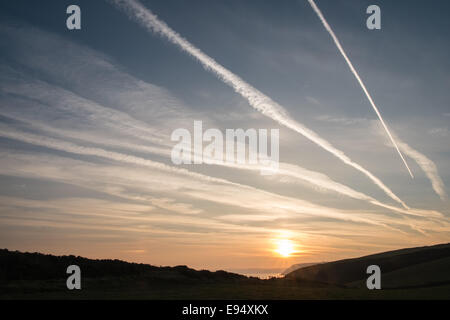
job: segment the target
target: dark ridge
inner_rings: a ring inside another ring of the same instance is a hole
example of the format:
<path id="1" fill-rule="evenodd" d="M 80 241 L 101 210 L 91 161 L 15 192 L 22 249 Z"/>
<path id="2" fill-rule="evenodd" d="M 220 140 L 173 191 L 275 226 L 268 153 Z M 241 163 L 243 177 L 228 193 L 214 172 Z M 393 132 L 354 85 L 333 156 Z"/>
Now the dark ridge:
<path id="1" fill-rule="evenodd" d="M 220 271 L 213 272 L 206 270 L 195 270 L 185 266 L 165 267 L 158 267 L 146 264 L 127 262 L 115 259 L 90 259 L 78 256 L 56 256 L 48 254 L 22 252 L 16 251 L 10 251 L 6 249 L 0 249 L 0 282 L 4 282 L 18 280 L 40 280 L 63 279 L 67 278 L 66 270 L 69 265 L 78 265 L 82 271 L 83 278 L 90 278 L 94 279 L 98 278 L 113 277 L 135 276 L 165 280 L 183 281 L 184 280 L 224 281 L 237 280 L 249 280 L 246 276 L 241 275 L 220 270 Z"/>
<path id="2" fill-rule="evenodd" d="M 412 248 L 397 250 L 351 259 L 342 260 L 305 267 L 294 271 L 286 275 L 286 279 L 309 281 L 339 285 L 344 285 L 363 280 L 367 278 L 366 270 L 369 265 L 379 265 L 383 276 L 397 270 L 406 270 L 412 266 L 416 266 L 436 260 L 444 259 L 450 257 L 450 244 L 439 244 L 441 245 Z M 443 268 L 443 265 L 438 265 L 439 270 Z M 417 275 L 417 277 L 421 277 L 425 275 Z M 446 266 L 449 262 L 445 262 Z"/>

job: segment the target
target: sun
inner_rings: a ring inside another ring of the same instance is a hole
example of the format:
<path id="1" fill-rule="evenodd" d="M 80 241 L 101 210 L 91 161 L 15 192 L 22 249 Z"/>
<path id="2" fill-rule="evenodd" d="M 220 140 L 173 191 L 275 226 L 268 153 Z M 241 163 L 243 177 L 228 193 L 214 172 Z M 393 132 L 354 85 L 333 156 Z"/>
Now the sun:
<path id="1" fill-rule="evenodd" d="M 287 239 L 279 239 L 281 240 L 277 240 L 277 247 L 275 251 L 276 252 L 283 257 L 288 258 L 286 257 L 290 257 L 294 252 L 295 254 L 294 244 L 291 240 Z"/>

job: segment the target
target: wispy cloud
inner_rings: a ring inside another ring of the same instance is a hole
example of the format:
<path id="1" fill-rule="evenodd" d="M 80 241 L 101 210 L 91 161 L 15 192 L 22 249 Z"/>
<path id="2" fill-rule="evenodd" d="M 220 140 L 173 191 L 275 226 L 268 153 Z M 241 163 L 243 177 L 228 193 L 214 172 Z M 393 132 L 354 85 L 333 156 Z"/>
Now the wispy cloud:
<path id="1" fill-rule="evenodd" d="M 300 219 L 307 216 L 324 217 L 336 220 L 382 226 L 390 230 L 393 225 L 404 225 L 403 219 L 368 212 L 348 211 L 317 205 L 304 200 L 283 196 L 244 185 L 230 183 L 226 181 L 210 181 L 183 173 L 174 175 L 163 169 L 154 168 L 149 172 L 136 168 L 126 168 L 110 165 L 98 164 L 54 156 L 41 156 L 9 152 L 0 154 L 3 166 L 0 170 L 0 174 L 15 174 L 26 177 L 53 179 L 103 192 L 123 198 L 135 201 L 140 205 L 149 203 L 153 207 L 157 207 L 184 214 L 183 210 L 186 204 L 181 203 L 166 207 L 174 202 L 170 199 L 147 196 L 145 195 L 157 191 L 167 194 L 181 195 L 204 201 L 209 201 L 220 204 L 248 210 L 257 214 L 236 222 L 241 223 L 249 220 L 260 221 L 271 221 L 281 219 Z M 162 179 L 167 182 L 163 187 L 158 184 Z M 189 206 L 190 213 L 200 213 Z M 132 188 L 139 188 L 140 192 L 133 192 Z M 212 215 L 206 212 L 207 217 Z M 427 217 L 432 218 L 428 212 Z M 134 211 L 130 206 L 130 212 Z"/>
<path id="2" fill-rule="evenodd" d="M 358 118 L 338 117 L 328 115 L 321 115 L 316 117 L 317 120 L 326 122 L 335 123 L 346 125 L 352 125 L 364 123 L 367 123 L 368 119 L 364 118 Z"/>
<path id="3" fill-rule="evenodd" d="M 415 161 L 425 174 L 430 181 L 433 189 L 440 198 L 444 201 L 448 198 L 445 188 L 444 182 L 439 174 L 436 164 L 428 157 L 411 146 L 404 142 L 394 133 L 399 146 L 406 155 Z"/>
<path id="4" fill-rule="evenodd" d="M 448 137 L 450 134 L 450 132 L 448 128 L 444 127 L 441 127 L 437 128 L 433 128 L 429 130 L 429 134 L 438 137 Z"/>
<path id="5" fill-rule="evenodd" d="M 303 168 L 299 166 L 286 163 L 280 163 L 278 173 L 273 179 L 282 182 L 306 182 L 309 186 L 343 195 L 355 199 L 365 201 L 373 205 L 388 209 L 395 212 L 409 215 L 430 216 L 442 216 L 442 214 L 433 210 L 403 209 L 381 202 L 365 194 L 333 180 L 325 174 Z M 97 137 L 96 135 L 92 135 L 62 130 L 53 128 L 44 124 L 39 124 L 28 122 L 29 128 L 36 128 L 41 130 L 45 133 L 56 134 L 62 137 L 78 140 L 82 140 L 86 143 L 103 145 L 111 147 L 117 147 L 134 151 L 149 153 L 170 158 L 170 150 L 167 146 L 155 147 L 142 146 L 137 144 L 121 142 Z M 215 165 L 224 166 L 239 170 L 245 170 L 253 172 L 257 174 L 265 167 L 258 164 L 255 165 L 223 162 Z M 48 146 L 53 144 L 45 144 Z M 287 180 L 284 178 L 291 178 Z"/>
<path id="6" fill-rule="evenodd" d="M 425 155 L 414 149 L 404 142 L 398 141 L 400 147 L 406 155 L 413 159 L 420 167 L 426 175 L 431 182 L 433 189 L 439 196 L 442 200 L 446 200 L 448 198 L 446 193 L 444 184 L 438 172 L 438 170 L 434 162 L 427 157 Z"/>
<path id="7" fill-rule="evenodd" d="M 14 116 L 41 118 L 48 119 L 55 118 L 61 121 L 63 117 L 70 119 L 73 126 L 74 121 L 74 117 L 80 117 L 87 120 L 92 123 L 100 123 L 109 130 L 118 130 L 135 138 L 155 143 L 160 143 L 163 138 L 146 124 L 133 118 L 128 114 L 124 112 L 105 107 L 91 100 L 86 99 L 63 88 L 49 84 L 44 81 L 36 79 L 32 79 L 15 71 L 8 71 L 1 67 L 3 72 L 0 79 L 2 86 L 1 93 L 14 96 L 12 103 L 8 103 L 8 98 L 4 99 L 2 111 L 5 115 L 7 111 Z M 16 104 L 19 102 L 17 98 L 21 96 L 32 101 L 32 104 L 21 103 L 22 108 L 18 109 Z M 33 110 L 40 110 L 38 114 L 23 111 L 28 108 L 30 104 Z M 58 113 L 54 112 L 58 109 Z"/>
<path id="8" fill-rule="evenodd" d="M 231 87 L 239 94 L 247 100 L 252 107 L 281 124 L 299 133 L 338 158 L 343 162 L 364 174 L 390 197 L 402 205 L 403 207 L 408 208 L 408 206 L 396 195 L 378 178 L 359 164 L 353 161 L 343 152 L 332 145 L 313 131 L 289 117 L 283 107 L 243 80 L 238 76 L 222 66 L 173 30 L 139 2 L 135 0 L 109 0 L 114 4 L 125 11 L 129 16 L 151 32 L 158 34 L 165 38 L 193 57 L 202 64 L 205 69 L 215 74 L 218 78 Z"/>

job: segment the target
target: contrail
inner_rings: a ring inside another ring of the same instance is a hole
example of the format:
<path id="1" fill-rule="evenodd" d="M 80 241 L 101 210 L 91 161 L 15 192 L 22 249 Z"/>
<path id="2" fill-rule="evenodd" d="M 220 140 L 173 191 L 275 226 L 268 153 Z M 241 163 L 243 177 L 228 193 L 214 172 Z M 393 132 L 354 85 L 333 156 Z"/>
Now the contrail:
<path id="1" fill-rule="evenodd" d="M 333 180 L 326 175 L 319 172 L 312 171 L 295 165 L 280 162 L 280 166 L 277 175 L 289 177 L 310 183 L 314 186 L 359 200 L 363 200 L 376 206 L 382 207 L 398 213 L 426 217 L 442 217 L 441 213 L 437 211 L 416 209 L 412 208 L 408 210 L 403 208 L 392 206 L 378 201 L 370 196 L 355 190 L 347 186 Z M 54 128 L 45 124 L 33 122 L 19 117 L 12 117 L 0 111 L 0 115 L 19 121 L 24 122 L 29 127 L 34 128 L 52 134 L 56 134 L 65 138 L 82 140 L 91 143 L 116 147 L 155 154 L 170 158 L 170 149 L 165 149 L 166 145 L 161 145 L 161 147 L 151 147 L 120 142 L 116 140 L 106 140 L 103 138 L 91 135 L 84 135 L 83 133 L 68 131 Z M 261 171 L 265 166 L 222 162 L 216 165 L 225 166 L 241 170 Z M 12 138 L 31 143 L 36 143 L 36 139 L 33 140 L 28 136 L 11 132 L 7 137 Z M 48 138 L 41 137 L 41 145 L 54 148 L 62 148 L 61 142 L 57 145 L 55 141 L 48 142 Z M 89 153 L 90 155 L 103 156 L 105 154 L 103 149 L 96 148 L 94 153 Z M 64 151 L 74 151 L 74 146 L 66 143 Z M 399 142 L 400 146 L 405 153 L 410 155 L 404 148 L 403 143 Z M 0 137 L 4 134 L 0 125 Z M 118 160 L 117 153 L 114 156 L 114 160 Z M 140 165 L 144 159 L 140 159 Z M 84 154 L 88 151 L 83 150 Z M 429 159 L 422 155 L 425 159 Z M 426 160 L 421 161 L 425 163 Z M 132 163 L 139 163 L 135 161 Z"/>
<path id="2" fill-rule="evenodd" d="M 313 0 L 307 0 L 320 19 L 325 28 L 328 32 L 334 41 L 338 49 L 344 58 L 348 65 L 350 69 L 359 83 L 370 103 L 378 117 L 391 141 L 396 149 L 408 171 L 411 177 L 414 178 L 414 176 L 411 171 L 407 163 L 389 130 L 372 98 L 363 82 L 344 50 L 337 37 L 334 33 L 330 26 L 327 22 L 322 13 Z"/>
<path id="3" fill-rule="evenodd" d="M 283 107 L 227 69 L 222 66 L 214 60 L 181 36 L 162 21 L 148 9 L 136 0 L 108 0 L 126 12 L 130 18 L 135 20 L 148 30 L 153 33 L 159 34 L 174 44 L 194 58 L 207 70 L 213 73 L 222 81 L 234 89 L 234 91 L 246 99 L 252 107 L 281 124 L 297 132 L 332 154 L 348 165 L 365 174 L 374 183 L 386 193 L 391 198 L 401 204 L 404 208 L 409 209 L 409 207 L 399 198 L 380 180 L 365 168 L 353 161 L 341 151 L 337 149 L 324 139 L 311 130 L 289 117 Z"/>
<path id="4" fill-rule="evenodd" d="M 100 157 L 120 162 L 148 167 L 166 172 L 188 176 L 192 178 L 196 178 L 202 181 L 232 185 L 237 186 L 241 186 L 240 184 L 228 181 L 228 180 L 213 177 L 190 171 L 186 169 L 173 167 L 160 162 L 154 161 L 131 155 L 95 147 L 88 147 L 65 141 L 48 137 L 14 130 L 0 124 L 0 137 L 2 137 L 17 140 L 30 144 L 74 154 Z"/>
<path id="5" fill-rule="evenodd" d="M 176 168 L 162 163 L 126 154 L 116 152 L 94 147 L 88 147 L 65 141 L 48 137 L 12 130 L 6 127 L 0 126 L 0 136 L 7 138 L 21 141 L 30 144 L 75 154 L 93 156 L 109 159 L 119 162 L 131 164 L 153 168 L 165 172 L 179 174 L 188 178 L 192 178 L 207 182 L 218 183 L 228 186 L 234 187 L 228 190 L 234 194 L 236 186 L 241 192 L 246 191 L 255 192 L 266 197 L 275 197 L 276 201 L 272 201 L 273 208 L 285 208 L 285 209 L 312 215 L 317 215 L 350 221 L 362 222 L 375 225 L 381 225 L 389 228 L 393 228 L 385 224 L 369 219 L 353 215 L 349 215 L 345 211 L 335 210 L 330 212 L 330 208 L 314 204 L 304 200 L 295 199 L 255 188 L 250 186 L 232 182 L 224 179 L 212 177 L 180 168 Z M 235 200 L 231 197 L 224 197 L 213 192 L 208 199 L 212 201 L 235 205 Z M 205 195 L 194 191 L 186 192 L 187 195 L 205 200 Z M 256 204 L 252 201 L 245 204 L 240 202 L 241 207 L 254 209 Z M 282 205 L 278 207 L 280 201 Z"/>

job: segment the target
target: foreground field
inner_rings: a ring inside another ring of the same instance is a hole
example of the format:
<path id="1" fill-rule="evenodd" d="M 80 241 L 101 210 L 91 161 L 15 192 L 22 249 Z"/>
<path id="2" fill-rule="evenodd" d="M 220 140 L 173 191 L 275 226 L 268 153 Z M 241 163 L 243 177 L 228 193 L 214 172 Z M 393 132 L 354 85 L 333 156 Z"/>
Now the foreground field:
<path id="1" fill-rule="evenodd" d="M 450 299 L 450 285 L 437 286 L 420 288 L 371 290 L 360 288 L 346 288 L 309 284 L 304 285 L 279 281 L 271 281 L 265 280 L 255 283 L 222 283 L 182 285 L 171 284 L 161 285 L 153 285 L 131 280 L 110 278 L 99 281 L 85 281 L 81 290 L 70 291 L 65 288 L 65 284 L 57 281 L 45 282 L 38 281 L 25 285 L 21 283 L 9 284 L 7 291 L 0 295 L 0 299 L 163 299 L 249 299 L 266 300 L 279 299 L 283 300 L 312 299 Z"/>

